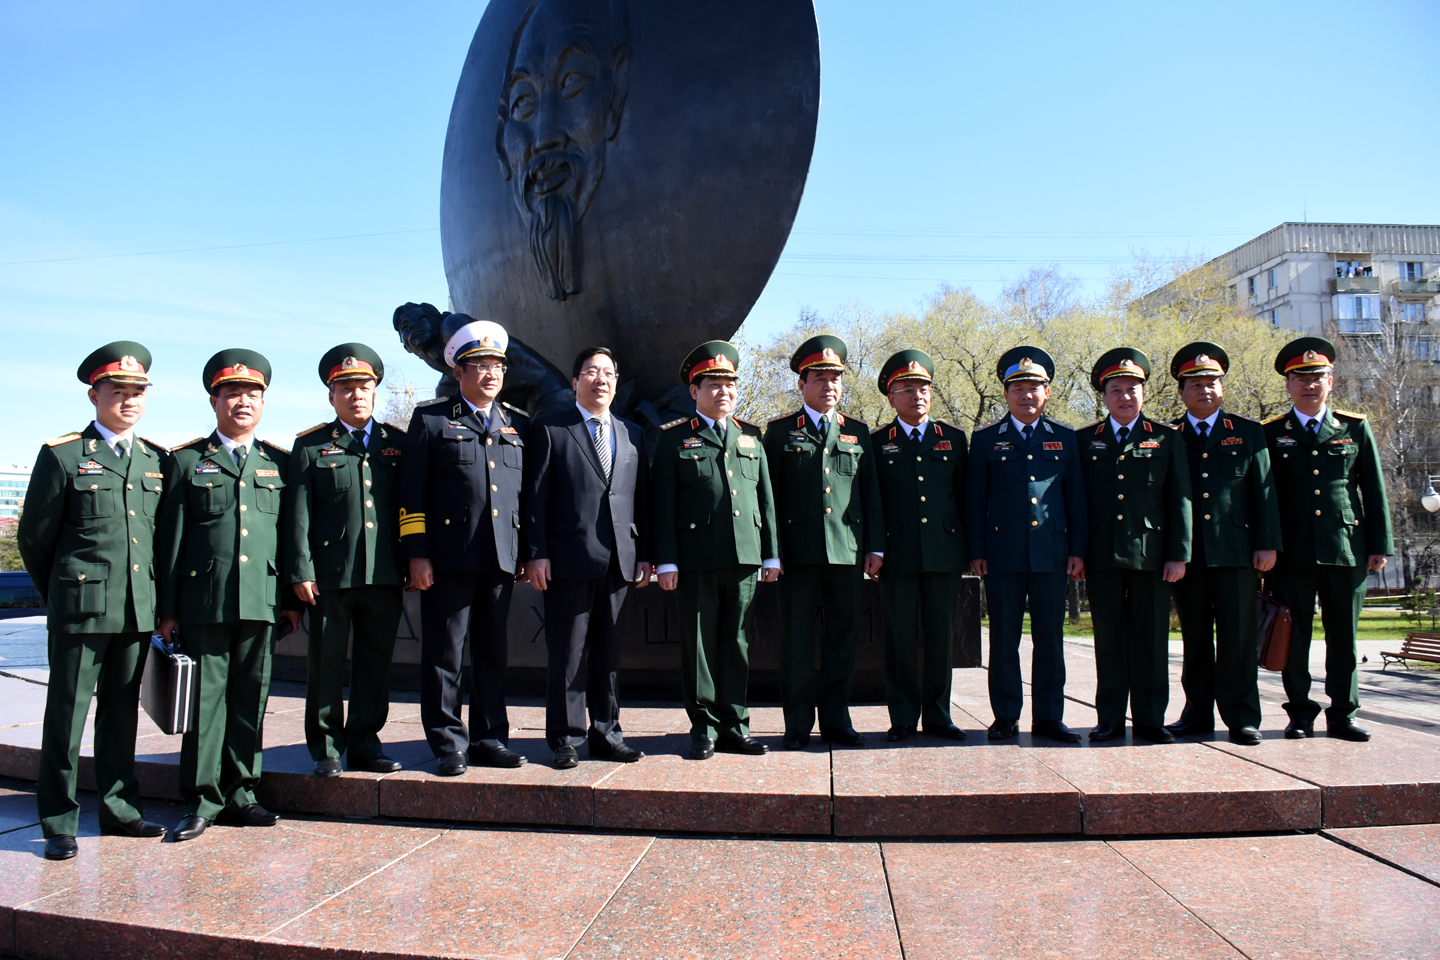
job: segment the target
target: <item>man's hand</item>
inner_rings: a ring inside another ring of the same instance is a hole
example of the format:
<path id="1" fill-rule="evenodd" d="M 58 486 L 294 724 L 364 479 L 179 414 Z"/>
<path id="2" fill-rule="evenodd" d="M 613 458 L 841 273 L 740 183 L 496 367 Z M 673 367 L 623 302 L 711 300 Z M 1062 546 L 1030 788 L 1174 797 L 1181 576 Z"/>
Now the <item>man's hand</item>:
<path id="1" fill-rule="evenodd" d="M 653 565 L 647 562 L 639 562 L 636 567 L 635 582 L 636 589 L 647 587 L 653 572 Z"/>
<path id="2" fill-rule="evenodd" d="M 1187 563 L 1179 562 L 1165 562 L 1163 577 L 1166 582 L 1173 583 L 1177 582 L 1185 576 Z"/>
<path id="3" fill-rule="evenodd" d="M 988 561 L 983 558 L 970 560 L 970 567 L 971 573 L 977 576 L 986 576 L 988 573 Z"/>
<path id="4" fill-rule="evenodd" d="M 303 581 L 292 584 L 296 596 L 307 604 L 314 605 L 318 597 L 318 584 L 314 581 Z"/>
<path id="5" fill-rule="evenodd" d="M 551 566 L 549 559 L 537 559 L 526 563 L 526 570 L 529 581 L 534 588 L 540 591 L 546 590 L 550 579 Z"/>
<path id="6" fill-rule="evenodd" d="M 1067 573 L 1070 578 L 1077 581 L 1085 579 L 1085 564 L 1083 558 L 1075 556 L 1069 556 L 1067 563 Z"/>
<path id="7" fill-rule="evenodd" d="M 768 583 L 777 581 L 781 572 L 781 568 L 777 567 L 762 567 L 760 571 L 760 581 Z"/>
<path id="8" fill-rule="evenodd" d="M 1368 559 L 1368 569 L 1372 571 L 1378 572 L 1384 568 L 1388 562 L 1388 558 L 1383 555 L 1370 555 Z"/>
<path id="9" fill-rule="evenodd" d="M 515 581 L 517 583 L 526 581 L 528 577 L 525 566 L 523 563 L 517 564 L 515 576 Z"/>
<path id="10" fill-rule="evenodd" d="M 301 611 L 285 610 L 280 612 L 282 617 L 290 623 L 290 632 L 298 632 L 301 627 L 301 621 L 302 615 Z"/>
<path id="11" fill-rule="evenodd" d="M 162 618 L 159 622 L 156 631 L 167 643 L 173 642 L 178 628 L 178 620 L 175 618 Z"/>
<path id="12" fill-rule="evenodd" d="M 427 558 L 414 558 L 409 561 L 410 578 L 413 585 L 420 590 L 426 590 L 434 585 L 434 573 L 431 561 Z"/>
<path id="13" fill-rule="evenodd" d="M 865 558 L 865 573 L 872 578 L 878 578 L 878 575 L 884 562 L 880 555 L 873 553 L 868 553 Z"/>
<path id="14" fill-rule="evenodd" d="M 1253 556 L 1253 564 L 1256 570 L 1263 573 L 1269 571 L 1274 568 L 1277 560 L 1277 552 L 1273 550 L 1256 550 Z"/>
<path id="15" fill-rule="evenodd" d="M 678 586 L 678 571 L 670 571 L 658 574 L 658 583 L 662 590 L 667 591 L 674 591 Z"/>

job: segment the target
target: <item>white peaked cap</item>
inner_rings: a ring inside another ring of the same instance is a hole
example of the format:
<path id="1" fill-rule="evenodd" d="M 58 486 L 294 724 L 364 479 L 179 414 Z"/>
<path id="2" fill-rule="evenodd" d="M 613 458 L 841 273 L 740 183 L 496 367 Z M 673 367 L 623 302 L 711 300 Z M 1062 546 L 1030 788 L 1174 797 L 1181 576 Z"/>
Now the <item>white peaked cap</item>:
<path id="1" fill-rule="evenodd" d="M 504 357 L 508 347 L 509 337 L 505 329 L 495 322 L 482 320 L 469 322 L 457 329 L 446 344 L 444 358 L 447 366 L 452 367 L 458 362 L 477 356 L 486 355 Z"/>

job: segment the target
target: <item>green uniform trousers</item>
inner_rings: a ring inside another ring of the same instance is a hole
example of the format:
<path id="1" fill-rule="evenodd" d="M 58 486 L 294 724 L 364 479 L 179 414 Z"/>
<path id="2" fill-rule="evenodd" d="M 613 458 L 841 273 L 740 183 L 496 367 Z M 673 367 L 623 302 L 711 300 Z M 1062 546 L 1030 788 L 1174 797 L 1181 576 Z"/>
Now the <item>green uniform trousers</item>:
<path id="1" fill-rule="evenodd" d="M 313 761 L 350 754 L 353 759 L 367 760 L 382 753 L 378 732 L 387 722 L 389 701 L 389 671 L 403 605 L 400 585 L 368 585 L 321 592 L 311 611 L 307 659 L 307 683 L 304 725 L 306 742 Z M 343 694 L 349 654 L 349 714 L 347 719 Z"/>
<path id="2" fill-rule="evenodd" d="M 952 685 L 954 614 L 961 573 L 926 572 L 910 575 L 884 575 L 878 581 L 885 612 L 885 667 L 891 727 L 912 728 L 923 722 L 926 729 L 940 730 L 952 725 L 950 699 Z M 919 661 L 923 649 L 923 676 Z"/>
<path id="3" fill-rule="evenodd" d="M 1281 675 L 1288 700 L 1284 706 L 1291 720 L 1312 724 L 1322 708 L 1310 698 L 1311 678 L 1309 665 L 1315 602 L 1318 595 L 1326 647 L 1325 672 L 1325 691 L 1332 704 L 1325 712 L 1329 723 L 1341 723 L 1353 719 L 1359 708 L 1356 639 L 1359 618 L 1365 596 L 1368 571 L 1362 566 L 1307 565 L 1278 567 L 1269 575 L 1273 592 L 1291 611 L 1293 623 L 1288 662 Z"/>
<path id="4" fill-rule="evenodd" d="M 841 730 L 852 726 L 848 706 L 857 653 L 857 626 L 863 587 L 863 568 L 857 564 L 788 564 L 779 581 L 779 611 L 782 633 L 779 655 L 779 670 L 786 735 L 806 735 L 814 728 L 817 711 L 821 732 Z M 820 645 L 820 676 L 817 688 L 814 666 L 816 622 L 822 622 Z"/>
<path id="5" fill-rule="evenodd" d="M 1172 585 L 1182 633 L 1184 655 L 1181 684 L 1186 696 L 1181 718 L 1199 729 L 1213 727 L 1216 707 L 1225 726 L 1234 729 L 1244 726 L 1259 727 L 1262 718 L 1257 683 L 1258 661 L 1257 636 L 1257 571 L 1252 567 L 1208 567 L 1189 564 L 1184 578 Z"/>
<path id="6" fill-rule="evenodd" d="M 237 810 L 256 801 L 254 790 L 261 776 L 263 723 L 271 677 L 274 623 L 244 620 L 230 623 L 206 624 L 181 624 L 180 633 L 185 652 L 198 662 L 198 707 L 195 727 L 183 736 L 179 776 L 180 791 L 190 813 L 213 821 L 223 809 Z"/>
<path id="7" fill-rule="evenodd" d="M 1096 707 L 1099 723 L 1125 726 L 1128 702 L 1130 714 L 1136 726 L 1162 726 L 1168 701 L 1168 634 L 1171 592 L 1161 572 L 1124 569 L 1087 571 L 1087 588 L 1094 627 L 1097 676 Z"/>
<path id="8" fill-rule="evenodd" d="M 739 565 L 734 567 L 679 573 L 677 590 L 680 613 L 680 644 L 682 689 L 687 713 L 690 719 L 692 740 L 716 739 L 719 735 L 749 737 L 749 715 L 746 703 L 748 680 L 748 643 L 743 624 L 754 596 L 756 582 L 755 565 Z"/>
<path id="9" fill-rule="evenodd" d="M 101 802 L 101 823 L 124 824 L 141 816 L 139 786 L 133 771 L 140 685 L 149 639 L 148 633 L 90 634 L 62 634 L 51 632 L 48 638 L 49 677 L 36 788 L 37 807 L 44 836 L 77 835 L 80 809 L 75 797 L 80 745 L 92 696 L 96 699 L 94 758 L 96 783 Z"/>

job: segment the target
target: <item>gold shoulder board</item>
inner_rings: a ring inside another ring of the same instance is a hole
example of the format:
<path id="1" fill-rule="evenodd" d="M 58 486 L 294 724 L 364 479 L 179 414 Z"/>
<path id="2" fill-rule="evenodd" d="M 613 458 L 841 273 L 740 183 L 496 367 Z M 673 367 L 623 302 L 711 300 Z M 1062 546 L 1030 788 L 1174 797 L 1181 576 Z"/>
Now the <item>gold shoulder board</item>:
<path id="1" fill-rule="evenodd" d="M 329 425 L 329 422 L 327 421 L 315 425 L 309 428 L 304 429 L 296 434 L 297 439 L 306 436 L 319 430 Z"/>
<path id="2" fill-rule="evenodd" d="M 658 429 L 662 431 L 667 431 L 682 424 L 689 422 L 690 417 L 683 417 L 660 425 Z"/>
<path id="3" fill-rule="evenodd" d="M 74 432 L 59 436 L 46 441 L 46 446 L 55 447 L 81 438 L 81 433 L 77 432 Z"/>

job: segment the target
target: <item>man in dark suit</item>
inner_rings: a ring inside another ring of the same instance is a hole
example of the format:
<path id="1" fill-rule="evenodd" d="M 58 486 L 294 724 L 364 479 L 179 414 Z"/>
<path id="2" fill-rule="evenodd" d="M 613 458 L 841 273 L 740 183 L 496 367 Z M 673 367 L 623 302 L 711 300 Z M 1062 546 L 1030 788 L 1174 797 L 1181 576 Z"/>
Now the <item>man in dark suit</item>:
<path id="1" fill-rule="evenodd" d="M 411 583 L 422 592 L 421 719 L 441 776 L 461 775 L 470 763 L 513 769 L 526 761 L 507 747 L 509 728 L 503 688 L 508 658 L 507 622 L 514 583 L 523 569 L 517 566 L 521 487 L 527 417 L 496 399 L 503 385 L 509 334 L 495 322 L 466 320 L 448 339 L 444 354 L 460 386 L 459 394 L 416 408 L 407 431 L 401 461 L 399 527 L 401 554 L 408 562 Z M 471 699 L 468 732 L 461 718 L 461 676 L 466 636 L 471 645 Z"/>
<path id="2" fill-rule="evenodd" d="M 1191 560 L 1174 590 L 1184 646 L 1182 684 L 1187 702 L 1179 720 L 1166 727 L 1176 734 L 1206 733 L 1214 730 L 1214 711 L 1217 707 L 1233 742 L 1249 746 L 1261 743 L 1258 685 L 1256 574 L 1273 568 L 1280 542 L 1278 503 L 1263 429 L 1259 423 L 1222 409 L 1223 379 L 1229 367 L 1228 353 L 1215 343 L 1197 341 L 1179 349 L 1170 365 L 1188 412 L 1175 420 L 1186 445 L 1192 492 Z"/>
<path id="3" fill-rule="evenodd" d="M 871 433 L 886 534 L 884 575 L 878 579 L 885 615 L 885 665 L 890 723 L 887 740 L 894 743 L 909 738 L 921 725 L 927 734 L 962 741 L 966 735 L 951 719 L 953 632 L 956 597 L 966 562 L 964 528 L 961 513 L 965 479 L 966 434 L 957 427 L 929 417 L 935 361 L 924 351 L 908 348 L 889 357 L 878 375 L 878 384 L 897 416 Z M 919 657 L 923 648 L 923 674 Z"/>
<path id="4" fill-rule="evenodd" d="M 546 733 L 556 768 L 567 769 L 578 764 L 577 746 L 588 739 L 591 758 L 633 763 L 644 755 L 624 743 L 619 719 L 618 676 L 624 629 L 621 614 L 630 583 L 643 589 L 650 581 L 650 471 L 645 435 L 639 426 L 610 413 L 619 371 L 609 349 L 594 346 L 577 354 L 571 375 L 578 402 L 573 411 L 539 417 L 531 428 L 525 465 L 522 554 L 530 583 L 545 593 L 545 628 L 548 655 Z"/>
<path id="5" fill-rule="evenodd" d="M 1297 740 L 1312 737 L 1321 706 L 1312 699 L 1309 663 L 1315 603 L 1319 599 L 1326 647 L 1325 688 L 1331 705 L 1325 710 L 1328 736 L 1356 742 L 1369 741 L 1370 733 L 1353 721 L 1359 708 L 1356 637 L 1369 572 L 1384 569 L 1394 544 L 1386 489 L 1376 439 L 1365 415 L 1330 408 L 1336 345 L 1321 337 L 1302 337 L 1284 346 L 1275 359 L 1275 370 L 1285 378 L 1293 409 L 1262 423 L 1276 477 L 1283 545 L 1273 575 L 1276 597 L 1289 606 L 1294 620 L 1288 662 L 1282 673 L 1289 719 L 1284 737 Z"/>
<path id="6" fill-rule="evenodd" d="M 967 475 L 966 527 L 972 570 L 985 578 L 990 630 L 989 695 L 994 719 L 986 736 L 992 742 L 1017 737 L 1024 694 L 1018 648 L 1028 600 L 1032 641 L 1032 734 L 1068 744 L 1081 739 L 1063 723 L 1065 671 L 1063 634 L 1068 577 L 1083 579 L 1088 538 L 1088 520 L 1078 441 L 1074 430 L 1043 415 L 1055 363 L 1046 350 L 1024 345 L 1003 353 L 996 366 L 1009 412 L 1005 418 L 974 432 Z"/>

